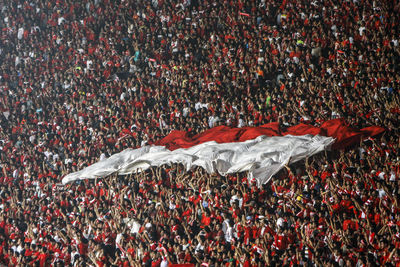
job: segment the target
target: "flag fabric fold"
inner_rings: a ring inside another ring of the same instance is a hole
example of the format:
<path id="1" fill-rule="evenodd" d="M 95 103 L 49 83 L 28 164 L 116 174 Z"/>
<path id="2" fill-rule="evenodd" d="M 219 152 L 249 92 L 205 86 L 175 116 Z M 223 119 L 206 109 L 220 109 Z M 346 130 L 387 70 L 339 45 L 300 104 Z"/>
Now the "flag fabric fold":
<path id="1" fill-rule="evenodd" d="M 298 161 L 330 148 L 341 149 L 360 141 L 364 138 L 382 133 L 384 128 L 373 126 L 359 130 L 352 129 L 345 124 L 344 120 L 337 119 L 326 122 L 319 127 L 302 124 L 291 127 L 282 132 L 279 127 L 278 123 L 271 123 L 258 127 L 233 128 L 225 126 L 214 127 L 191 138 L 186 131 L 172 131 L 168 136 L 152 145 L 144 146 L 137 149 L 127 149 L 108 158 L 64 177 L 62 181 L 64 185 L 76 180 L 100 178 L 113 174 L 125 175 L 145 170 L 152 166 L 169 165 L 173 163 L 180 163 L 188 170 L 197 166 L 204 168 L 209 173 L 218 173 L 222 175 L 247 171 L 250 179 L 255 179 L 258 185 L 264 184 L 286 164 Z"/>

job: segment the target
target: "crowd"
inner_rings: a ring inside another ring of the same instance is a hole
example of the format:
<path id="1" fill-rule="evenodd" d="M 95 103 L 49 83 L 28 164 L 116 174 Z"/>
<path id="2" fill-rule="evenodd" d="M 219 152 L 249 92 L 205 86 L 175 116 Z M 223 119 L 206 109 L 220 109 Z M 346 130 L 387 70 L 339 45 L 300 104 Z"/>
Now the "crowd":
<path id="1" fill-rule="evenodd" d="M 146 1 L 124 0 L 59 0 L 55 1 L 3 0 L 0 4 L 0 266 L 165 266 L 187 263 L 199 266 L 400 266 L 400 168 L 399 164 L 400 72 L 399 20 L 400 3 L 388 0 L 270 1 L 158 0 Z M 114 176 L 101 179 L 80 181 L 64 186 L 60 184 L 62 177 L 129 147 L 134 148 L 153 143 L 174 130 L 185 130 L 193 135 L 221 124 L 235 127 L 256 126 L 275 121 L 285 128 L 301 122 L 317 126 L 331 118 L 343 118 L 356 129 L 376 124 L 386 128 L 385 133 L 346 150 L 322 153 L 303 162 L 288 166 L 265 185 L 258 187 L 248 181 L 246 173 L 224 176 L 206 173 L 200 167 L 187 172 L 180 165 L 164 166 L 126 176 Z"/>

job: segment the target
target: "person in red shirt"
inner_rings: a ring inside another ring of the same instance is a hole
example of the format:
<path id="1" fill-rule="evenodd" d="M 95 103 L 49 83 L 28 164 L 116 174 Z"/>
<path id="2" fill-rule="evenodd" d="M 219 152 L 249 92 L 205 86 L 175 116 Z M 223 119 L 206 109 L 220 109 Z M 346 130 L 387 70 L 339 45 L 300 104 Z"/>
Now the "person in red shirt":
<path id="1" fill-rule="evenodd" d="M 288 245 L 287 238 L 282 229 L 280 228 L 278 228 L 278 230 L 274 237 L 274 245 L 277 250 L 282 251 L 286 249 Z"/>
<path id="2" fill-rule="evenodd" d="M 203 228 L 204 228 L 210 225 L 211 221 L 211 217 L 209 211 L 205 211 L 203 214 L 202 218 L 201 219 L 201 223 L 200 227 Z"/>
<path id="3" fill-rule="evenodd" d="M 47 251 L 47 248 L 42 246 L 41 251 L 37 258 L 39 262 L 39 266 L 42 267 L 49 266 L 49 263 L 50 257 Z"/>

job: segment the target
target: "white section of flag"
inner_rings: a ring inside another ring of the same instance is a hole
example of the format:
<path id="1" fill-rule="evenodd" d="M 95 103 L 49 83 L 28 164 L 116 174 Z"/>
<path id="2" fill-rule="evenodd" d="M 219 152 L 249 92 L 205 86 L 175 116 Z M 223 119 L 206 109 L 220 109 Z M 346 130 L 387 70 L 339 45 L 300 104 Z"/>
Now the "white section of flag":
<path id="1" fill-rule="evenodd" d="M 101 178 L 114 174 L 125 175 L 147 169 L 151 166 L 160 166 L 165 164 L 180 163 L 188 170 L 195 166 L 199 166 L 205 169 L 209 174 L 218 172 L 222 175 L 248 171 L 251 179 L 256 178 L 258 185 L 266 183 L 275 174 L 287 164 L 295 162 L 311 156 L 327 149 L 333 144 L 334 139 L 330 137 L 306 135 L 298 136 L 287 135 L 285 136 L 276 136 L 272 137 L 260 136 L 255 139 L 242 142 L 228 143 L 223 143 L 219 144 L 213 141 L 207 142 L 185 149 L 183 148 L 171 151 L 162 146 L 146 146 L 136 149 L 127 149 L 104 160 L 100 161 L 77 172 L 69 174 L 63 178 L 62 183 L 65 184 L 78 180 Z"/>

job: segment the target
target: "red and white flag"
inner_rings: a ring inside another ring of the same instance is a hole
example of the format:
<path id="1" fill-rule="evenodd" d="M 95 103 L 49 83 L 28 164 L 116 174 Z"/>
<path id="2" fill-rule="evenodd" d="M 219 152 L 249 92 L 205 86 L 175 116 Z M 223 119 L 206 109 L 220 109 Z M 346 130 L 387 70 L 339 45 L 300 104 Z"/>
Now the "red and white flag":
<path id="1" fill-rule="evenodd" d="M 384 128 L 373 126 L 358 130 L 348 127 L 343 119 L 335 119 L 325 122 L 319 127 L 302 124 L 294 126 L 282 131 L 277 123 L 271 123 L 258 127 L 251 127 L 235 128 L 224 126 L 214 127 L 191 138 L 186 131 L 173 131 L 167 136 L 154 144 L 135 149 L 128 149 L 113 155 L 109 158 L 98 162 L 77 172 L 69 174 L 63 178 L 62 183 L 66 184 L 76 180 L 100 178 L 113 174 L 125 175 L 147 169 L 152 166 L 160 166 L 165 164 L 180 163 L 184 165 L 187 170 L 197 166 L 204 168 L 209 173 L 219 173 L 223 175 L 248 171 L 250 179 L 255 179 L 258 185 L 267 183 L 271 178 L 275 174 L 287 164 L 304 159 L 327 149 L 342 149 L 358 143 L 363 139 L 382 133 Z"/>

